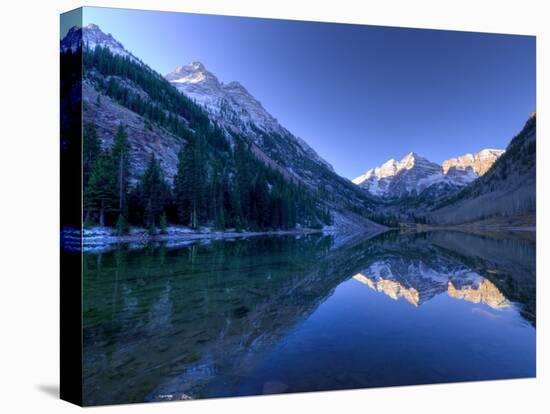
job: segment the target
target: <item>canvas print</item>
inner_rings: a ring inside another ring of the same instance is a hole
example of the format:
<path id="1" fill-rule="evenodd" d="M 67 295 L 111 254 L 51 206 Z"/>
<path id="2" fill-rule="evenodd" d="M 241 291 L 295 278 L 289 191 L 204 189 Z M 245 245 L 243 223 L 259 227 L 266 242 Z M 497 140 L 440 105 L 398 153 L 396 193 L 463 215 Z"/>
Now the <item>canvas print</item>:
<path id="1" fill-rule="evenodd" d="M 82 405 L 101 405 L 534 377 L 536 373 L 536 165 L 535 36 L 481 33 L 85 7 L 61 15 L 62 394 Z M 72 381 L 62 380 L 71 369 Z"/>

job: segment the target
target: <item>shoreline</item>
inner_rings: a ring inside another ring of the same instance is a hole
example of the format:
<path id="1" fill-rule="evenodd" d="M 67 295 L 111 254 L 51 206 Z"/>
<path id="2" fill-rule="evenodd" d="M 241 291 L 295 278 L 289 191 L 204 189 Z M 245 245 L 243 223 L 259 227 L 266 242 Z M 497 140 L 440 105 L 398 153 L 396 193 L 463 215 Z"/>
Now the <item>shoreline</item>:
<path id="1" fill-rule="evenodd" d="M 116 245 L 125 244 L 133 248 L 140 248 L 152 243 L 165 243 L 169 247 L 176 247 L 183 246 L 198 242 L 208 243 L 214 240 L 232 240 L 263 236 L 304 236 L 312 234 L 335 235 L 343 232 L 332 225 L 320 229 L 304 228 L 285 230 L 256 231 L 231 229 L 221 230 L 214 230 L 208 226 L 197 230 L 187 227 L 169 226 L 163 234 L 158 229 L 156 234 L 150 234 L 146 228 L 132 227 L 128 235 L 117 235 L 116 229 L 112 227 L 98 227 L 86 228 L 81 231 L 75 228 L 65 228 L 61 233 L 61 244 L 64 249 L 68 250 L 88 252 L 100 252 L 113 249 Z M 386 228 L 382 231 L 397 231 L 403 234 L 442 231 L 458 232 L 481 235 L 497 238 L 517 238 L 532 241 L 536 240 L 536 227 L 531 220 L 510 220 L 505 222 L 501 219 L 492 219 L 475 222 L 452 225 L 436 225 L 413 223 L 401 223 L 400 227 Z M 363 233 L 360 229 L 352 234 Z"/>
<path id="2" fill-rule="evenodd" d="M 489 237 L 496 239 L 515 239 L 536 242 L 536 227 L 532 226 L 516 226 L 462 225 L 454 225 L 442 226 L 424 225 L 420 224 L 415 227 L 402 227 L 400 231 L 404 233 L 412 233 L 435 232 L 441 231 L 445 232 L 458 232 L 466 234 L 470 234 Z"/>
<path id="3" fill-rule="evenodd" d="M 533 240 L 536 238 L 536 214 L 533 213 L 511 216 L 495 216 L 488 218 L 471 222 L 455 224 L 443 224 L 439 225 L 435 224 L 405 223 L 401 223 L 401 231 L 414 231 L 418 232 L 437 231 L 456 231 L 466 233 L 482 235 L 490 235 L 500 237 L 507 235 L 522 239 Z"/>
<path id="4" fill-rule="evenodd" d="M 290 230 L 250 231 L 238 231 L 234 229 L 229 229 L 224 231 L 214 230 L 207 228 L 198 231 L 186 228 L 169 227 L 166 233 L 158 232 L 152 235 L 145 229 L 139 228 L 132 228 L 129 235 L 116 235 L 116 229 L 109 227 L 96 227 L 89 229 L 83 229 L 82 234 L 78 229 L 70 228 L 62 230 L 61 239 L 63 247 L 70 250 L 94 251 L 107 249 L 119 244 L 133 244 L 144 245 L 149 243 L 172 242 L 173 246 L 182 245 L 197 241 L 206 241 L 256 237 L 261 236 L 307 235 L 312 234 L 333 234 L 332 229 L 316 229 L 306 228 Z"/>

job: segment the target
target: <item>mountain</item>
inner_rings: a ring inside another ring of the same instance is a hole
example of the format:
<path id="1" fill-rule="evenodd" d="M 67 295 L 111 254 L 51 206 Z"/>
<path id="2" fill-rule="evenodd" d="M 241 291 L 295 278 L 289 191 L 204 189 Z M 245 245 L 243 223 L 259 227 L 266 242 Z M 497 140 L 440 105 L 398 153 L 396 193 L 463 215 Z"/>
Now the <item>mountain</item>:
<path id="1" fill-rule="evenodd" d="M 100 30 L 98 26 L 94 24 L 88 24 L 82 28 L 75 26 L 70 28 L 66 36 L 62 39 L 60 47 L 61 53 L 65 53 L 70 49 L 75 54 L 83 45 L 89 49 L 94 49 L 98 46 L 107 48 L 115 55 L 126 57 L 135 61 L 140 61 L 136 57 L 125 49 L 123 45 L 119 42 L 110 34 L 106 34 Z"/>
<path id="2" fill-rule="evenodd" d="M 381 166 L 369 170 L 362 176 L 355 178 L 352 182 L 367 190 L 371 194 L 378 196 L 390 198 L 407 196 L 420 194 L 423 190 L 433 182 L 440 179 L 440 166 L 412 152 L 408 154 L 399 162 L 393 159 L 389 160 Z"/>
<path id="3" fill-rule="evenodd" d="M 495 162 L 505 151 L 496 149 L 486 149 L 474 154 L 469 153 L 459 157 L 446 160 L 442 163 L 443 171 L 446 175 L 451 168 L 455 168 L 458 170 L 464 170 L 471 169 L 479 176 L 484 175 L 492 166 Z"/>
<path id="4" fill-rule="evenodd" d="M 84 73 L 82 83 L 83 121 L 94 125 L 102 147 L 107 150 L 113 147 L 118 126 L 123 125 L 128 136 L 130 155 L 130 181 L 136 186 L 147 167 L 152 155 L 158 160 L 170 185 L 177 171 L 179 151 L 200 136 L 206 141 L 205 157 L 207 178 L 214 180 L 214 175 L 223 168 L 223 184 L 229 197 L 236 186 L 237 168 L 236 154 L 240 144 L 247 155 L 264 165 L 265 173 L 254 167 L 259 175 L 255 180 L 267 178 L 268 192 L 281 191 L 288 197 L 289 191 L 276 188 L 272 190 L 281 175 L 292 188 L 296 188 L 303 203 L 317 210 L 312 222 L 325 221 L 323 210 L 328 210 L 334 224 L 346 229 L 379 226 L 366 218 L 374 202 L 367 194 L 334 172 L 331 166 L 300 138 L 296 137 L 278 123 L 244 87 L 236 82 L 224 84 L 197 62 L 180 67 L 165 77 L 156 72 L 127 50 L 113 36 L 103 33 L 97 25 L 91 24 L 81 28 L 72 28 L 61 42 L 62 55 L 83 52 Z M 249 184 L 255 185 L 254 177 L 250 177 Z"/>
<path id="5" fill-rule="evenodd" d="M 322 158 L 302 139 L 294 135 L 281 125 L 245 87 L 238 82 L 223 83 L 200 62 L 194 62 L 177 68 L 164 77 L 179 91 L 193 100 L 207 111 L 211 119 L 225 131 L 229 139 L 237 135 L 247 140 L 257 157 L 263 160 L 289 178 L 302 183 L 317 193 L 330 207 L 340 224 L 352 226 L 363 220 L 355 212 L 370 212 L 375 204 L 371 198 L 347 180 L 337 175 L 330 164 Z"/>
<path id="6" fill-rule="evenodd" d="M 255 144 L 268 152 L 276 152 L 269 147 L 269 134 L 275 134 L 279 140 L 283 140 L 292 145 L 297 145 L 300 156 L 306 156 L 311 158 L 316 162 L 333 171 L 332 166 L 318 155 L 305 141 L 294 136 L 287 130 L 268 112 L 264 108 L 260 102 L 249 93 L 245 87 L 235 80 L 227 84 L 220 82 L 216 76 L 207 70 L 201 62 L 194 62 L 183 66 L 178 67 L 172 72 L 165 76 L 177 89 L 204 107 L 214 120 L 228 130 L 247 136 L 253 140 Z"/>
<path id="7" fill-rule="evenodd" d="M 504 218 L 522 215 L 530 217 L 530 223 L 534 226 L 536 203 L 536 114 L 532 114 L 519 134 L 512 139 L 506 150 L 485 174 L 460 191 L 441 200 L 426 217 L 434 224 L 458 224 L 496 217 Z"/>
<path id="8" fill-rule="evenodd" d="M 389 199 L 396 199 L 423 195 L 432 198 L 436 198 L 454 192 L 470 183 L 483 174 L 503 152 L 499 150 L 483 150 L 476 154 L 469 154 L 444 161 L 442 165 L 437 164 L 426 159 L 413 152 L 409 153 L 400 161 L 391 159 L 382 165 L 369 170 L 364 174 L 351 181 L 372 195 Z"/>

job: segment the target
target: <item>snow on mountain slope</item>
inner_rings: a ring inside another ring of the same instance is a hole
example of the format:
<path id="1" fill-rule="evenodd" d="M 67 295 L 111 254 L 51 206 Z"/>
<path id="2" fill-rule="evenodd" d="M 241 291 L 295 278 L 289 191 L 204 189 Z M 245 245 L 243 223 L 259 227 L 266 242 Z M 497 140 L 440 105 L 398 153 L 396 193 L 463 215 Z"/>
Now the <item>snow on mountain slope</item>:
<path id="1" fill-rule="evenodd" d="M 446 160 L 442 163 L 443 172 L 447 174 L 448 171 L 454 167 L 459 170 L 464 170 L 471 169 L 479 176 L 483 175 L 491 168 L 494 163 L 505 151 L 496 149 L 486 149 L 474 154 L 469 153 L 459 157 Z"/>
<path id="2" fill-rule="evenodd" d="M 65 53 L 69 49 L 74 53 L 83 46 L 91 50 L 98 46 L 108 48 L 114 55 L 125 56 L 133 60 L 140 62 L 141 61 L 125 49 L 123 45 L 119 42 L 110 34 L 105 34 L 96 24 L 88 24 L 82 28 L 75 26 L 71 28 L 61 42 L 61 52 Z"/>
<path id="3" fill-rule="evenodd" d="M 306 142 L 292 134 L 283 127 L 279 123 L 262 105 L 256 98 L 251 95 L 243 85 L 235 81 L 225 84 L 219 81 L 217 77 L 206 69 L 202 63 L 194 62 L 183 66 L 178 67 L 172 72 L 165 76 L 178 90 L 191 98 L 204 107 L 218 124 L 232 131 L 252 138 L 253 142 L 263 150 L 269 145 L 265 141 L 265 135 L 276 135 L 282 137 L 282 139 L 298 146 L 303 155 L 309 157 L 316 162 L 333 171 L 332 166 L 318 155 Z"/>
<path id="4" fill-rule="evenodd" d="M 364 174 L 351 181 L 373 195 L 385 198 L 398 198 L 410 196 L 416 196 L 424 193 L 433 197 L 444 195 L 464 187 L 486 172 L 504 151 L 500 150 L 489 150 L 485 149 L 475 154 L 469 154 L 444 161 L 442 166 L 412 152 L 408 154 L 399 162 L 392 158 L 380 166 L 369 170 Z"/>
<path id="5" fill-rule="evenodd" d="M 283 173 L 283 175 L 304 184 L 312 190 L 320 194 L 335 216 L 349 223 L 356 223 L 359 219 L 358 215 L 351 213 L 371 210 L 374 203 L 371 197 L 348 180 L 337 175 L 330 164 L 316 153 L 307 143 L 284 128 L 243 85 L 238 82 L 223 83 L 200 62 L 194 62 L 177 68 L 165 77 L 174 87 L 203 107 L 208 113 L 211 120 L 225 130 L 229 139 L 236 134 L 248 141 L 257 157 Z"/>

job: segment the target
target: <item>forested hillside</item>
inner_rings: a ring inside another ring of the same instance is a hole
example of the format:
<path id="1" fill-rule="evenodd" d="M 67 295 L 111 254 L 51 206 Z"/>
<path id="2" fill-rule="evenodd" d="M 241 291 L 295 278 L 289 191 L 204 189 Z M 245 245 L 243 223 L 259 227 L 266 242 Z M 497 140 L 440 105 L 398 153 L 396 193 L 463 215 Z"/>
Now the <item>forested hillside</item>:
<path id="1" fill-rule="evenodd" d="M 86 103 L 96 107 L 94 111 L 86 111 L 84 119 L 84 213 L 86 225 L 116 225 L 120 233 L 127 232 L 130 225 L 165 228 L 169 222 L 196 227 L 207 225 L 222 229 L 228 227 L 256 229 L 292 229 L 298 224 L 309 227 L 319 227 L 330 223 L 330 214 L 313 192 L 295 180 L 288 180 L 280 173 L 253 155 L 247 142 L 235 134 L 229 140 L 223 131 L 211 122 L 203 110 L 173 87 L 162 77 L 143 64 L 127 56 L 113 55 L 108 48 L 97 46 L 94 50 L 83 49 L 85 87 L 92 87 L 97 92 L 95 101 Z M 143 138 L 148 138 L 147 130 L 175 138 L 178 146 L 176 169 L 169 176 L 163 167 L 162 152 L 150 151 L 150 157 L 141 168 L 132 168 L 134 152 L 130 143 L 132 130 L 127 130 L 124 119 L 120 120 L 115 136 L 103 145 L 96 123 L 102 123 L 100 116 L 114 104 L 123 107 L 142 118 Z"/>

